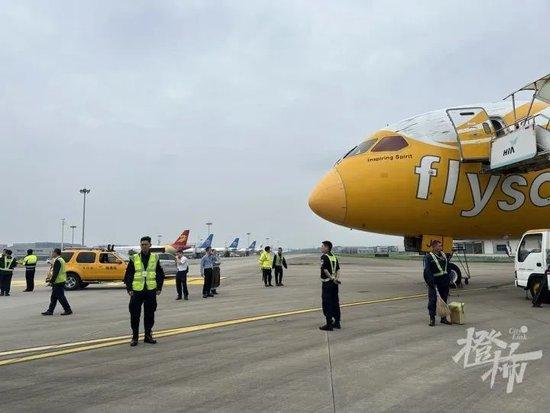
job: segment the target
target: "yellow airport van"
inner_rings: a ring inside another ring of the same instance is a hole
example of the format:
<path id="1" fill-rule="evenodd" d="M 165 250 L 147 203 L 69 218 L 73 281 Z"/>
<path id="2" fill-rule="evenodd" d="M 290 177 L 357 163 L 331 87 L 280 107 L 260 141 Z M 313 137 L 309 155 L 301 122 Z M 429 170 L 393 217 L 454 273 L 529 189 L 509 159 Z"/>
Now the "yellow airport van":
<path id="1" fill-rule="evenodd" d="M 74 290 L 87 287 L 90 283 L 111 282 L 119 282 L 123 281 L 127 263 L 117 252 L 108 250 L 91 248 L 93 249 L 68 249 L 63 251 L 61 255 L 66 263 L 67 280 L 64 287 L 68 290 Z M 49 279 L 52 269 L 48 271 L 47 279 Z"/>

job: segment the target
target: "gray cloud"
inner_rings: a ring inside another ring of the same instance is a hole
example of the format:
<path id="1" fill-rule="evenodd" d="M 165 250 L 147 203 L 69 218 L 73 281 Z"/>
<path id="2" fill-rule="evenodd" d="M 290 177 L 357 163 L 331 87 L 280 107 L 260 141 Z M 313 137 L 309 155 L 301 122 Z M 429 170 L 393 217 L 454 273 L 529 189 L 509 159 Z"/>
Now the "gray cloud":
<path id="1" fill-rule="evenodd" d="M 344 153 L 367 133 L 410 115 L 449 105 L 500 99 L 510 90 L 548 71 L 549 3 L 531 0 L 518 7 L 516 2 L 371 2 L 289 1 L 277 2 L 193 1 L 41 2 L 5 1 L 0 12 L 0 169 L 8 180 L 9 196 L 0 213 L 0 242 L 58 239 L 61 216 L 80 225 L 80 186 L 90 185 L 88 238 L 89 242 L 132 242 L 142 233 L 163 234 L 166 241 L 176 237 L 183 228 L 191 227 L 193 239 L 204 234 L 204 222 L 212 219 L 219 244 L 250 231 L 254 237 L 278 239 L 290 246 L 312 245 L 327 237 L 346 244 L 373 244 L 397 239 L 338 228 L 315 217 L 307 208 L 307 195 L 317 179 Z M 143 209 L 147 210 L 145 223 L 140 221 Z"/>

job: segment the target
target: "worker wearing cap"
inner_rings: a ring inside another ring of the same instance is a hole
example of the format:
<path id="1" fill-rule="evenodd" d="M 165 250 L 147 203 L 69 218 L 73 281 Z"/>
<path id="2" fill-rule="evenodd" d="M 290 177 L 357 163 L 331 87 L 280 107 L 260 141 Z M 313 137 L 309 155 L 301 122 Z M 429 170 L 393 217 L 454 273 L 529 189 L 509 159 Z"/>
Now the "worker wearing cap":
<path id="1" fill-rule="evenodd" d="M 270 252 L 271 250 L 269 246 L 266 246 L 261 254 L 259 258 L 259 262 L 262 273 L 262 276 L 265 287 L 272 287 L 272 263 L 273 259 Z"/>
<path id="2" fill-rule="evenodd" d="M 144 321 L 144 343 L 155 344 L 157 342 L 152 335 L 152 330 L 154 323 L 154 314 L 157 308 L 157 295 L 160 295 L 164 280 L 164 273 L 157 254 L 151 252 L 151 238 L 148 236 L 143 236 L 140 241 L 141 252 L 133 255 L 130 260 L 126 269 L 124 281 L 130 298 L 129 309 L 131 321 L 132 337 L 130 345 L 134 347 L 138 345 L 140 317 L 142 305 L 143 307 Z"/>
<path id="3" fill-rule="evenodd" d="M 4 252 L 4 253 L 0 259 L 0 296 L 10 296 L 11 282 L 14 268 L 17 266 L 17 262 L 12 256 L 12 251 L 7 249 Z"/>
<path id="4" fill-rule="evenodd" d="M 438 240 L 432 240 L 430 244 L 432 251 L 424 256 L 424 279 L 428 287 L 428 308 L 430 320 L 428 325 L 433 327 L 435 324 L 437 296 L 438 292 L 445 303 L 447 301 L 449 290 L 450 277 L 447 270 L 448 262 L 446 255 L 442 251 L 442 242 Z M 451 324 L 446 317 L 442 317 L 440 321 L 443 324 Z"/>
<path id="5" fill-rule="evenodd" d="M 334 328 L 341 329 L 341 315 L 339 301 L 339 275 L 340 267 L 338 259 L 332 252 L 333 244 L 329 241 L 323 241 L 321 247 L 322 254 L 321 259 L 322 304 L 323 313 L 326 320 L 326 324 L 318 328 L 325 331 L 332 331 Z"/>
<path id="6" fill-rule="evenodd" d="M 25 266 L 26 290 L 25 288 L 24 292 L 32 292 L 34 289 L 34 281 L 36 266 L 38 261 L 38 257 L 33 254 L 33 249 L 28 249 L 26 255 L 21 262 L 21 265 Z"/>

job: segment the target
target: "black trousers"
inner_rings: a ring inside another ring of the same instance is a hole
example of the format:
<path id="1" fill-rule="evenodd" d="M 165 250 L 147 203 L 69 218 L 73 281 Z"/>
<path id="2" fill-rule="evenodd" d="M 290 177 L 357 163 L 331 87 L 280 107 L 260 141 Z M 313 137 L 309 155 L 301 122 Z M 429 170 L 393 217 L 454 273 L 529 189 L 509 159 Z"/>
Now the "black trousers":
<path id="1" fill-rule="evenodd" d="M 275 279 L 276 285 L 278 285 L 282 283 L 283 273 L 283 266 L 275 266 L 274 269 Z"/>
<path id="2" fill-rule="evenodd" d="M 143 304 L 144 322 L 145 335 L 150 335 L 154 324 L 154 314 L 157 307 L 156 290 L 147 290 L 145 289 L 141 291 L 134 291 L 130 298 L 129 307 L 131 318 L 131 325 L 133 337 L 137 339 L 139 332 L 139 328 L 141 313 L 141 308 Z"/>
<path id="3" fill-rule="evenodd" d="M 339 323 L 341 315 L 340 311 L 339 300 L 339 286 L 331 280 L 326 282 L 322 282 L 322 303 L 323 313 L 326 319 L 327 324 L 332 324 L 334 319 L 334 323 Z"/>
<path id="4" fill-rule="evenodd" d="M 430 317 L 432 318 L 436 316 L 436 307 L 437 297 L 436 288 L 444 301 L 447 302 L 448 297 L 449 293 L 449 287 L 450 277 L 447 273 L 446 275 L 436 276 L 434 278 L 434 286 L 428 286 L 428 309 Z"/>
<path id="5" fill-rule="evenodd" d="M 5 294 L 9 294 L 11 287 L 12 273 L 10 272 L 3 272 L 0 276 L 0 292 Z"/>
<path id="6" fill-rule="evenodd" d="M 533 297 L 532 301 L 533 305 L 538 306 L 540 305 L 547 289 L 547 277 L 548 276 L 544 275 L 539 289 L 535 296 Z"/>
<path id="7" fill-rule="evenodd" d="M 220 286 L 221 272 L 220 267 L 214 267 L 213 269 L 213 273 L 211 290 L 215 290 Z"/>
<path id="8" fill-rule="evenodd" d="M 34 291 L 34 287 L 35 267 L 31 268 L 26 268 L 25 276 L 26 280 L 26 290 L 30 291 Z"/>
<path id="9" fill-rule="evenodd" d="M 203 296 L 206 295 L 210 294 L 212 284 L 213 274 L 213 269 L 211 268 L 207 268 L 205 269 L 204 270 L 204 278 L 203 291 Z"/>
<path id="10" fill-rule="evenodd" d="M 58 301 L 66 312 L 71 311 L 71 308 L 65 296 L 64 283 L 58 283 L 52 285 L 52 289 L 49 308 L 48 309 L 49 312 L 53 312 L 55 308 Z"/>
<path id="11" fill-rule="evenodd" d="M 271 285 L 272 281 L 272 274 L 271 269 L 267 268 L 263 268 L 262 271 L 263 281 L 265 285 Z"/>
<path id="12" fill-rule="evenodd" d="M 188 295 L 187 278 L 188 270 L 184 270 L 186 271 L 178 271 L 176 274 L 176 284 L 177 296 L 181 298 L 182 296 L 182 288 L 183 290 L 183 296 L 187 297 Z"/>

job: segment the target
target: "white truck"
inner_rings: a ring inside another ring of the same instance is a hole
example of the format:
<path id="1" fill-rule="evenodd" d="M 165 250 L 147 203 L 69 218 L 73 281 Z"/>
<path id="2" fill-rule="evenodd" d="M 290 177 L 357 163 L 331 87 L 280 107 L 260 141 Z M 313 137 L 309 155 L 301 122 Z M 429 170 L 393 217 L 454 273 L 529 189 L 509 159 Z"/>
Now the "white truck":
<path id="1" fill-rule="evenodd" d="M 550 229 L 528 230 L 522 237 L 517 250 L 515 260 L 515 285 L 529 291 L 533 298 L 541 287 L 544 277 L 547 277 L 547 281 L 550 274 Z M 546 282 L 546 286 L 545 293 L 548 293 L 550 283 Z"/>

